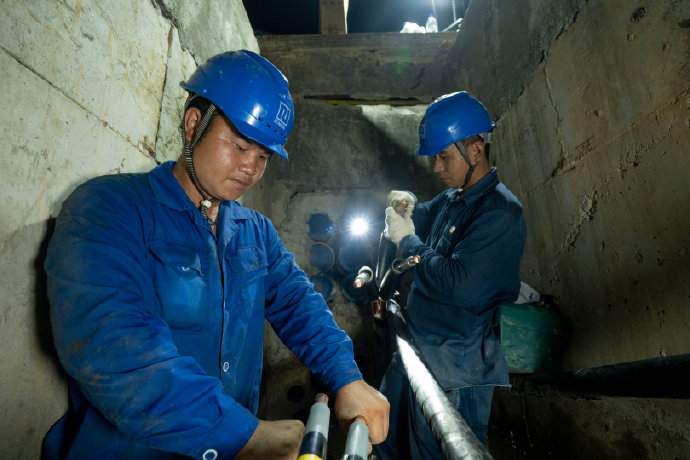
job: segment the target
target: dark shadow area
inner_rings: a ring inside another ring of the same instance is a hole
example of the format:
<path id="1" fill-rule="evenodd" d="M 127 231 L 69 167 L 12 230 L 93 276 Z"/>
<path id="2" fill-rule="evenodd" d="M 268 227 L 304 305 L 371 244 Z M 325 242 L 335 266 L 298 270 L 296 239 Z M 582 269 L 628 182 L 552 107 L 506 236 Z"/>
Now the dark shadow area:
<path id="1" fill-rule="evenodd" d="M 270 0 L 262 1 L 242 0 L 255 35 L 284 35 L 315 34 L 319 33 L 319 0 L 304 0 L 292 1 Z"/>
<path id="2" fill-rule="evenodd" d="M 571 398 L 598 399 L 602 397 L 664 398 L 683 399 L 690 399 L 690 389 L 685 380 L 677 378 L 690 370 L 690 354 L 655 358 L 638 361 L 614 364 L 568 372 L 559 372 L 528 374 L 516 374 L 511 376 L 512 390 L 522 395 Z"/>
<path id="3" fill-rule="evenodd" d="M 51 362 L 58 375 L 67 381 L 68 377 L 61 365 L 59 361 L 54 343 L 50 317 L 50 305 L 47 293 L 47 274 L 44 268 L 44 264 L 47 256 L 48 245 L 53 235 L 56 223 L 56 219 L 51 217 L 46 222 L 45 233 L 33 263 L 35 271 L 34 284 L 34 296 L 35 302 L 34 306 L 36 333 L 41 351 L 51 358 Z M 40 456 L 41 460 L 46 460 L 45 446 L 42 441 Z"/>
<path id="4" fill-rule="evenodd" d="M 434 14 L 437 19 L 439 32 L 449 26 L 456 18 L 463 18 L 470 0 L 430 1 L 413 2 L 406 0 L 350 0 L 347 18 L 348 33 L 375 33 L 398 32 L 402 29 L 404 22 L 415 22 L 423 27 L 429 14 Z M 242 0 L 255 35 L 295 35 L 320 33 L 319 14 L 319 0 L 297 0 L 289 1 L 269 0 L 260 2 L 248 0 Z"/>
<path id="5" fill-rule="evenodd" d="M 50 307 L 47 292 L 47 275 L 44 268 L 44 264 L 47 256 L 48 243 L 52 237 L 55 228 L 56 218 L 49 218 L 46 222 L 46 231 L 33 264 L 35 269 L 35 284 L 34 288 L 35 302 L 34 308 L 36 319 L 36 332 L 42 352 L 54 359 L 57 366 L 64 373 L 59 363 L 54 343 L 50 319 Z"/>
<path id="6" fill-rule="evenodd" d="M 556 401 L 544 401 L 537 411 L 526 397 L 513 395 L 508 391 L 497 389 L 493 401 L 489 432 L 489 449 L 495 460 L 545 459 L 574 460 L 592 458 L 620 460 L 633 458 L 643 460 L 654 458 L 644 444 L 631 429 L 623 430 L 620 435 L 608 442 L 594 436 L 587 429 L 589 425 L 580 426 L 569 412 L 562 409 Z"/>

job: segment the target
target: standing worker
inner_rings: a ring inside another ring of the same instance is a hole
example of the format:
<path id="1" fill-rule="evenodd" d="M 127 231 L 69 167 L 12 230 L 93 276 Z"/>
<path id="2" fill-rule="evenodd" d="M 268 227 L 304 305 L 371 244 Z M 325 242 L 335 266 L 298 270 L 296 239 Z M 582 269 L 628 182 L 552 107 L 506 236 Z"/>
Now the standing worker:
<path id="1" fill-rule="evenodd" d="M 288 158 L 284 145 L 293 126 L 293 105 L 286 78 L 269 62 L 251 51 L 234 51 L 212 57 L 181 85 L 189 93 L 181 125 L 183 151 L 177 162 L 165 162 L 148 173 L 102 176 L 79 186 L 64 203 L 50 243 L 46 265 L 53 332 L 58 355 L 69 377 L 69 411 L 48 431 L 44 447 L 48 459 L 248 459 L 253 458 L 296 459 L 305 426 L 298 420 L 265 421 L 257 419 L 265 317 L 287 345 L 336 396 L 334 411 L 345 430 L 361 414 L 369 423 L 372 444 L 386 439 L 389 405 L 383 396 L 364 382 L 354 360 L 351 340 L 337 326 L 321 295 L 316 293 L 266 217 L 235 202 L 260 179 L 272 155 Z"/>
<path id="2" fill-rule="evenodd" d="M 494 386 L 509 385 L 507 368 L 500 344 L 491 326 L 497 305 L 513 302 L 518 296 L 520 285 L 519 269 L 526 236 L 526 228 L 521 203 L 498 179 L 497 170 L 488 163 L 488 148 L 494 124 L 482 104 L 465 91 L 441 96 L 428 107 L 419 128 L 420 146 L 415 155 L 435 155 L 433 170 L 450 188 L 429 201 L 415 206 L 416 198 L 411 192 L 394 191 L 389 194 L 386 212 L 386 236 L 397 245 L 401 258 L 420 254 L 421 262 L 413 268 L 414 279 L 407 298 L 406 318 L 409 331 L 438 382 L 480 441 L 485 442 Z M 374 448 L 380 459 L 442 459 L 441 453 L 410 388 L 400 357 L 395 354 L 384 376 L 380 390 L 391 402 L 390 431 L 387 440 Z M 394 210 L 402 200 L 407 200 L 408 206 L 401 216 Z"/>

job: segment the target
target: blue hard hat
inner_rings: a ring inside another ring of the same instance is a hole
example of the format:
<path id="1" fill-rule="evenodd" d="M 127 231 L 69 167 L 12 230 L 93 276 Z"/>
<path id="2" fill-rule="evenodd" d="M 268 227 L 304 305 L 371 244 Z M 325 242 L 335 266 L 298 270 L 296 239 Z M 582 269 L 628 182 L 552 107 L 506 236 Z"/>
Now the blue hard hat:
<path id="1" fill-rule="evenodd" d="M 210 101 L 232 122 L 241 134 L 261 144 L 284 158 L 288 158 L 284 145 L 294 124 L 294 108 L 292 99 L 288 89 L 288 82 L 284 75 L 269 61 L 255 53 L 247 50 L 227 52 L 211 57 L 191 75 L 187 82 L 180 82 L 181 87 Z"/>
<path id="2" fill-rule="evenodd" d="M 436 155 L 450 145 L 461 140 L 492 131 L 496 124 L 492 122 L 486 109 L 478 100 L 463 91 L 444 95 L 435 100 L 427 109 L 419 127 L 419 148 L 415 151 L 415 155 Z"/>

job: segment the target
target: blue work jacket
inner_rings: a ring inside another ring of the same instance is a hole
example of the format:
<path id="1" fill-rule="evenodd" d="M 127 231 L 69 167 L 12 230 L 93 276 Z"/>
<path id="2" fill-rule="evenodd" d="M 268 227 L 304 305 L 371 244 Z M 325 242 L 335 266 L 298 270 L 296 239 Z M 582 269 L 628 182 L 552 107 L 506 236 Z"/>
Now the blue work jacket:
<path id="1" fill-rule="evenodd" d="M 257 411 L 262 367 L 264 317 L 268 320 L 282 341 L 334 392 L 362 376 L 353 359 L 352 342 L 337 325 L 321 295 L 317 293 L 280 240 L 269 219 L 234 202 L 221 202 L 218 217 L 217 236 L 174 178 L 170 161 L 145 174 L 121 174 L 96 178 L 77 188 L 63 205 L 49 247 L 46 265 L 53 335 L 60 360 L 70 377 L 70 409 L 46 436 L 45 447 L 49 459 L 159 459 L 186 456 L 208 460 L 232 457 L 245 445 L 258 425 Z"/>
<path id="2" fill-rule="evenodd" d="M 514 301 L 518 296 L 520 285 L 519 269 L 526 236 L 526 227 L 521 205 L 515 196 L 499 181 L 497 171 L 493 169 L 464 193 L 459 195 L 454 188 L 441 193 L 430 201 L 416 205 L 412 216 L 416 234 L 405 237 L 400 244 L 401 254 L 405 257 L 419 254 L 422 258 L 420 264 L 414 267 L 414 280 L 408 295 L 406 311 L 409 331 L 443 389 L 459 388 L 476 385 L 505 385 L 509 384 L 507 368 L 500 344 L 492 328 L 493 316 L 498 305 Z"/>

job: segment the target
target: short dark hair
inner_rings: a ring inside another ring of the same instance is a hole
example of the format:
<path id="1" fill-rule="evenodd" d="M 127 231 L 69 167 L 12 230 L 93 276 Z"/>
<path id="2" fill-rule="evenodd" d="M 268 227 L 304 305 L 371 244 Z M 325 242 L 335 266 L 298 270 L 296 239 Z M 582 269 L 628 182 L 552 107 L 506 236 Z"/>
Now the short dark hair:
<path id="1" fill-rule="evenodd" d="M 181 130 L 185 130 L 184 124 L 187 111 L 192 108 L 197 108 L 201 113 L 202 118 L 212 104 L 211 101 L 194 93 L 190 93 L 185 103 L 185 107 L 180 124 Z M 216 109 L 209 120 L 207 127 L 211 125 L 214 119 L 219 115 L 223 115 L 221 111 L 216 106 Z M 208 131 L 206 128 L 199 138 L 197 142 L 201 140 Z"/>
<path id="2" fill-rule="evenodd" d="M 186 111 L 193 107 L 198 109 L 201 111 L 202 115 L 205 114 L 208 109 L 212 103 L 207 99 L 193 93 L 190 94 L 186 103 L 185 110 L 186 115 Z"/>

